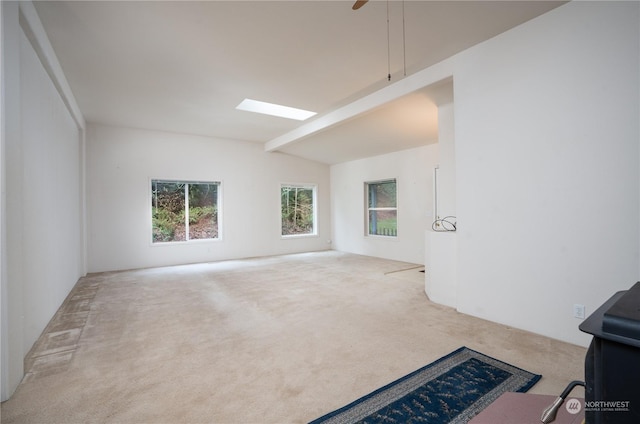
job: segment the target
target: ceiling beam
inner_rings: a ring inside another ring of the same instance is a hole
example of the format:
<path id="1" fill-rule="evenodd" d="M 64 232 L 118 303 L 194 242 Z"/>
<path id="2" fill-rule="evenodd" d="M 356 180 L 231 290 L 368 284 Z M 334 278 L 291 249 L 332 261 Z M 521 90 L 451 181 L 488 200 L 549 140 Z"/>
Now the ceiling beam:
<path id="1" fill-rule="evenodd" d="M 311 135 L 338 125 L 343 122 L 368 112 L 389 102 L 416 91 L 447 79 L 452 78 L 453 72 L 453 62 L 450 58 L 391 84 L 375 92 L 333 111 L 265 143 L 265 152 L 276 151 L 286 146 L 297 142 Z"/>

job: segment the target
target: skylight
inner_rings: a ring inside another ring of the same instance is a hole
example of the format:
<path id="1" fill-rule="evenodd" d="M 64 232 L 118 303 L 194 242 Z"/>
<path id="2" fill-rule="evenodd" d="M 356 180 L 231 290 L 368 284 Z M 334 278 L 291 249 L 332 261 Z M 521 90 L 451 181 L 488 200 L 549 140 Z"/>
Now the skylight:
<path id="1" fill-rule="evenodd" d="M 264 114 L 303 121 L 317 114 L 315 112 L 279 105 L 250 99 L 244 99 L 236 108 L 236 109 Z"/>

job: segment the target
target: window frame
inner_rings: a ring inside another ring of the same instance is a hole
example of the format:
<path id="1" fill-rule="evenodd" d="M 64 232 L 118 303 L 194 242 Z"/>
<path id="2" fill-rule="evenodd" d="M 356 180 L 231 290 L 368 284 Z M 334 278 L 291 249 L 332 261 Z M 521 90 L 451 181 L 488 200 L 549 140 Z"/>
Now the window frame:
<path id="1" fill-rule="evenodd" d="M 279 207 L 280 229 L 280 237 L 283 239 L 291 239 L 309 237 L 318 237 L 318 207 L 317 203 L 318 195 L 318 185 L 314 183 L 279 183 Z M 294 234 L 283 234 L 282 195 L 282 191 L 284 187 L 310 189 L 312 192 L 312 211 L 313 215 L 312 232 L 308 233 Z"/>
<path id="2" fill-rule="evenodd" d="M 186 180 L 188 179 L 160 178 L 149 178 L 149 198 L 151 201 L 149 205 L 150 242 L 151 246 L 163 246 L 181 244 L 179 245 L 201 243 L 208 243 L 221 241 L 223 237 L 222 224 L 222 203 L 223 195 L 222 190 L 223 184 L 222 180 L 213 180 L 209 181 L 202 179 Z M 154 191 L 153 186 L 155 182 L 165 183 L 184 184 L 185 202 L 185 236 L 186 240 L 154 241 L 154 229 L 153 216 L 154 212 L 153 201 L 153 195 Z M 192 184 L 212 184 L 217 185 L 217 194 L 215 203 L 217 216 L 217 237 L 213 238 L 205 238 L 189 239 L 189 218 L 188 185 Z"/>
<path id="3" fill-rule="evenodd" d="M 364 182 L 365 219 L 365 227 L 364 229 L 366 237 L 379 238 L 389 240 L 398 240 L 399 226 L 398 213 L 399 209 L 398 204 L 399 204 L 398 187 L 398 178 L 394 177 L 393 178 L 389 178 L 367 181 Z M 370 191 L 369 187 L 372 185 L 387 183 L 391 183 L 392 181 L 395 185 L 395 207 L 370 207 Z M 395 234 L 391 235 L 379 234 L 375 234 L 371 233 L 370 215 L 371 211 L 395 211 L 396 223 Z"/>

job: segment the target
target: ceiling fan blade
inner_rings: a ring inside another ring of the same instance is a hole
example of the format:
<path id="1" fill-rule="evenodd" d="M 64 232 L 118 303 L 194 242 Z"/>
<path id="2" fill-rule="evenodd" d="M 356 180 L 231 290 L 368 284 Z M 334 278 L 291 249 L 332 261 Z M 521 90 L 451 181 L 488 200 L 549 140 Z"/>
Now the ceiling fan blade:
<path id="1" fill-rule="evenodd" d="M 367 3 L 368 0 L 357 0 L 352 7 L 353 10 L 357 10 L 363 6 L 363 5 Z"/>

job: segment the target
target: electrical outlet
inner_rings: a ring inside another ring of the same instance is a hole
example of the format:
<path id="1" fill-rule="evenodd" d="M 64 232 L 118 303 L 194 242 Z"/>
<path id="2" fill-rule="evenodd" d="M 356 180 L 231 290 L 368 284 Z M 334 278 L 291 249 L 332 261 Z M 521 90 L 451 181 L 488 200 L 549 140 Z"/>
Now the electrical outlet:
<path id="1" fill-rule="evenodd" d="M 575 318 L 584 319 L 585 317 L 585 306 L 581 304 L 574 304 L 573 309 Z"/>

